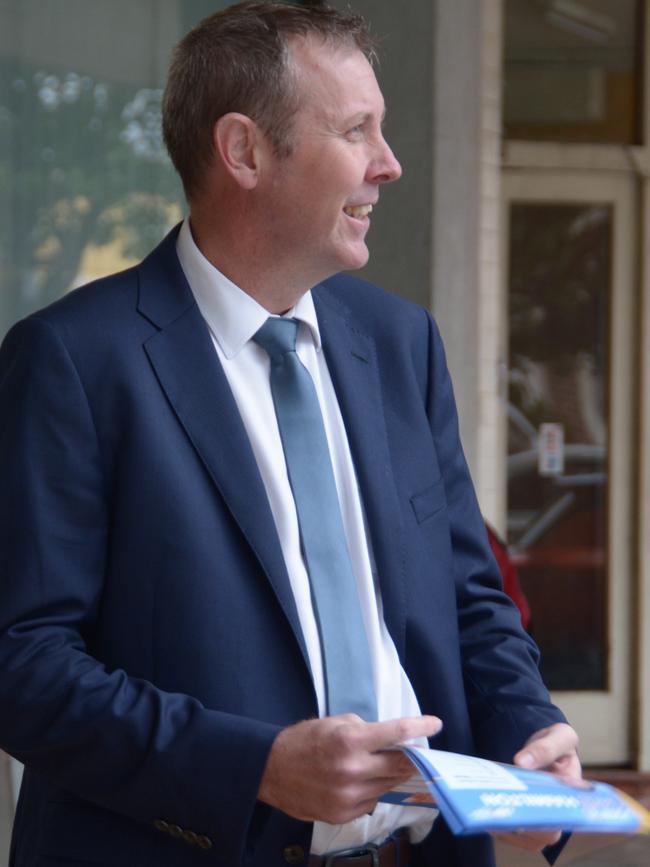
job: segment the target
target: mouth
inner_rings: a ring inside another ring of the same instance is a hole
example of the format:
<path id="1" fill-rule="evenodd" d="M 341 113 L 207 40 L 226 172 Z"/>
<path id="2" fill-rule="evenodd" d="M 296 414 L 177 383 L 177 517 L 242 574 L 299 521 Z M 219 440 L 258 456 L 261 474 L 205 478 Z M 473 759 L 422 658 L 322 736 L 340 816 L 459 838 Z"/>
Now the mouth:
<path id="1" fill-rule="evenodd" d="M 342 209 L 346 215 L 355 219 L 361 220 L 369 216 L 373 209 L 372 204 L 364 204 L 362 205 L 347 206 Z"/>

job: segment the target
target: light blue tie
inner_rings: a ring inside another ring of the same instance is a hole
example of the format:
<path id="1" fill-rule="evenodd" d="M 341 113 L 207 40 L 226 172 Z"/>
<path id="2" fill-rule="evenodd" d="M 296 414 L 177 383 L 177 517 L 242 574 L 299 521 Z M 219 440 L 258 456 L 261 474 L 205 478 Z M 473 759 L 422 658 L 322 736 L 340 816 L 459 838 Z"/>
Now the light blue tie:
<path id="1" fill-rule="evenodd" d="M 355 713 L 368 721 L 378 719 L 372 667 L 357 588 L 348 551 L 327 440 L 317 395 L 311 376 L 296 354 L 295 346 L 298 323 L 295 319 L 269 318 L 253 338 L 269 355 L 271 364 L 270 383 L 291 486 L 297 511 L 303 554 L 309 575 L 313 602 L 319 631 L 324 668 L 328 714 Z"/>

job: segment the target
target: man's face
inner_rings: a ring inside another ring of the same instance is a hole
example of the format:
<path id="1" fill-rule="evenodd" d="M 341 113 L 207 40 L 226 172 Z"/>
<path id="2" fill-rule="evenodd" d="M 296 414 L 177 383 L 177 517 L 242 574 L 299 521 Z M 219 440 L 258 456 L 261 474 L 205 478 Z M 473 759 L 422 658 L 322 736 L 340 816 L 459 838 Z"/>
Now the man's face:
<path id="1" fill-rule="evenodd" d="M 365 240 L 370 223 L 370 211 L 377 202 L 380 184 L 396 180 L 401 174 L 401 168 L 383 137 L 381 128 L 384 112 L 384 102 L 372 68 L 361 52 L 355 49 L 337 49 L 312 39 L 296 39 L 292 45 L 291 53 L 300 89 L 300 107 L 293 121 L 292 133 L 293 151 L 289 157 L 271 159 L 268 206 L 274 252 L 279 257 L 290 257 L 296 266 L 299 262 L 307 279 L 314 283 L 343 269 L 359 269 L 366 263 L 369 255 Z"/>

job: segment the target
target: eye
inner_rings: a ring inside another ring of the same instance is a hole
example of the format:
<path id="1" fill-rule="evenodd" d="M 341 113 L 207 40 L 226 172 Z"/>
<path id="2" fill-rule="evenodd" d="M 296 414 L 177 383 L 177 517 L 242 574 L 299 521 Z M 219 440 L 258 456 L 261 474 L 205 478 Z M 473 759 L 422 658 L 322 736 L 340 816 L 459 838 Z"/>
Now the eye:
<path id="1" fill-rule="evenodd" d="M 351 139 L 356 139 L 362 137 L 364 133 L 364 129 L 363 125 L 359 124 L 348 129 L 345 136 Z"/>

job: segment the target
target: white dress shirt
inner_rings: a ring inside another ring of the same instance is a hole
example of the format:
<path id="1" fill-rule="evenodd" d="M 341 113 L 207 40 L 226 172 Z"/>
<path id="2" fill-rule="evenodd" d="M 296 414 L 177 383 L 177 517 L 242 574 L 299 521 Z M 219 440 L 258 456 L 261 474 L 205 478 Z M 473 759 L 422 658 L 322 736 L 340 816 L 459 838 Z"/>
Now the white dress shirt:
<path id="1" fill-rule="evenodd" d="M 184 222 L 176 244 L 181 266 L 212 336 L 213 343 L 243 420 L 271 507 L 291 585 L 308 654 L 320 715 L 325 716 L 325 693 L 320 643 L 306 568 L 301 552 L 298 521 L 271 395 L 268 353 L 251 339 L 269 316 L 269 312 L 222 274 L 202 254 L 193 240 L 188 220 Z M 360 494 L 344 425 L 321 345 L 318 323 L 311 293 L 306 293 L 286 316 L 299 320 L 296 351 L 314 381 L 324 421 L 352 566 L 356 579 L 372 662 L 379 720 L 421 715 L 419 705 L 384 622 L 381 596 L 369 542 Z M 368 842 L 380 842 L 399 827 L 410 826 L 413 841 L 424 838 L 434 820 L 431 811 L 420 808 L 400 808 L 380 803 L 371 816 L 363 816 L 341 827 L 316 821 L 311 850 L 315 855 Z"/>

